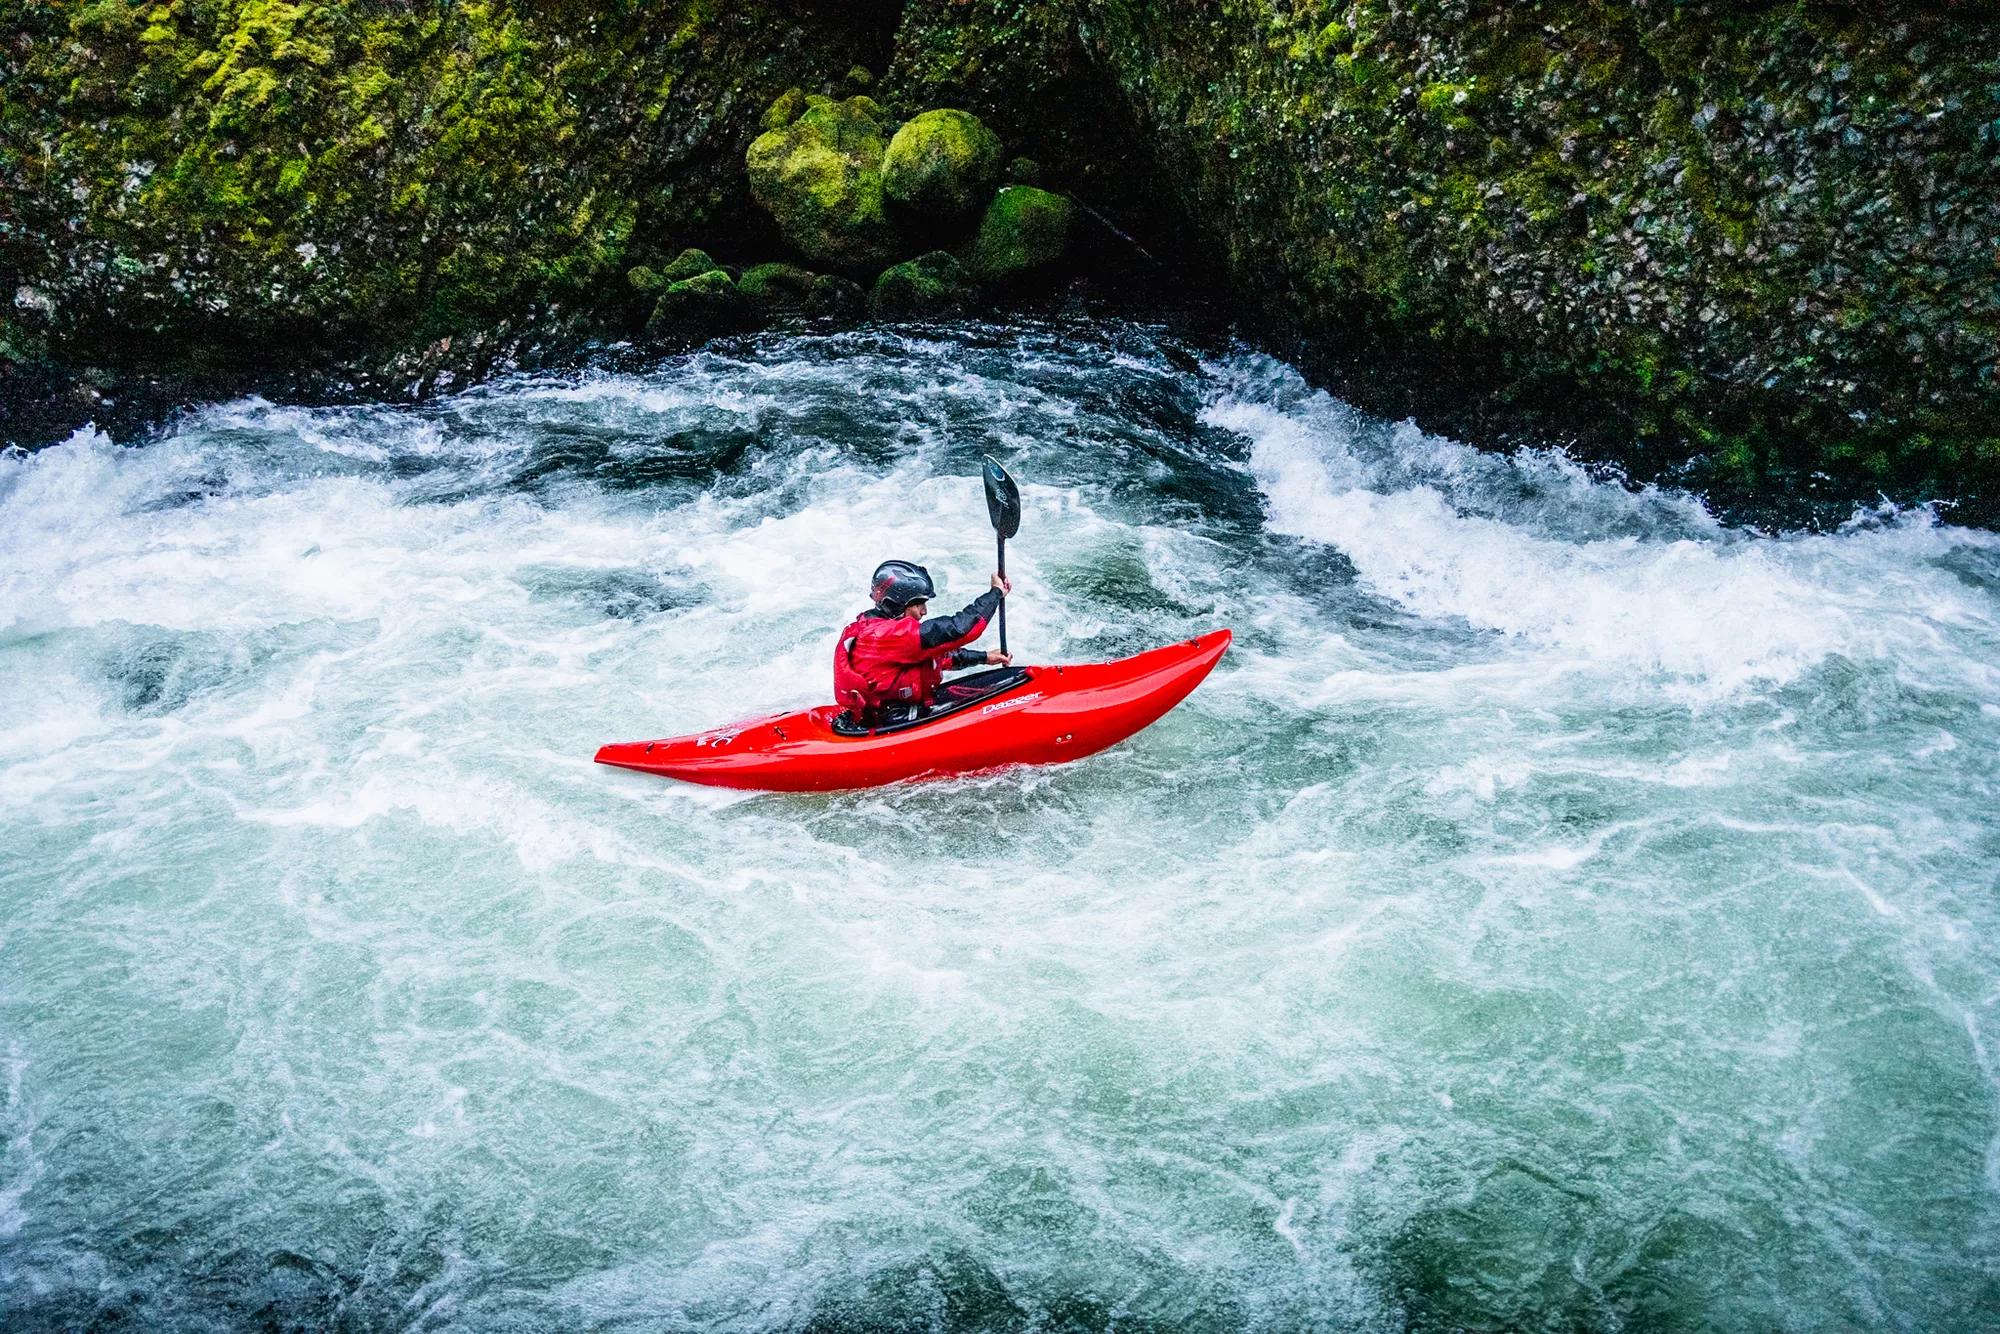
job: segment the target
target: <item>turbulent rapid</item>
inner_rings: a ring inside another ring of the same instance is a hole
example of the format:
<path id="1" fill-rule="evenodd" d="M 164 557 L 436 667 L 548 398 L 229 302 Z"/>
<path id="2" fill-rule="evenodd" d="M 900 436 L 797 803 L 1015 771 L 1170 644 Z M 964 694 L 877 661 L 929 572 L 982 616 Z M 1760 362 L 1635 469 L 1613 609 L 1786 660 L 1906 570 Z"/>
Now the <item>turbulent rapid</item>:
<path id="1" fill-rule="evenodd" d="M 136 446 L 90 432 L 0 465 L 0 1324 L 713 1329 L 1977 1328 L 2000 1305 L 2000 539 L 1921 511 L 1862 513 L 1836 532 L 1765 534 L 1724 523 L 1688 494 L 1623 486 L 1552 452 L 1488 453 L 1354 413 L 1278 362 L 1136 325 L 1082 323 L 758 338 L 651 365 L 509 379 L 418 405 L 215 404 Z M 721 793 L 592 766 L 600 741 L 680 733 L 825 697 L 832 641 L 885 556 L 926 562 L 951 610 L 982 588 L 993 557 L 977 470 L 990 451 L 1024 482 L 1009 639 L 1023 661 L 1098 661 L 1229 625 L 1237 643 L 1199 692 L 1148 732 L 1077 765 L 822 797 Z"/>

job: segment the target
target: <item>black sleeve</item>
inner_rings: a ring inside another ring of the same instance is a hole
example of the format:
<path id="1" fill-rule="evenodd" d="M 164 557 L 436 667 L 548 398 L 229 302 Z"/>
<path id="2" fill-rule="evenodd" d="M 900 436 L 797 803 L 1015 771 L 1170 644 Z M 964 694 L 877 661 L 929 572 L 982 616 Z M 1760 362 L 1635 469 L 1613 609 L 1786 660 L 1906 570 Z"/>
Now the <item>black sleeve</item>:
<path id="1" fill-rule="evenodd" d="M 932 618 L 922 622 L 920 628 L 920 646 L 925 649 L 932 649 L 969 635 L 984 622 L 990 622 L 997 612 L 1001 598 L 998 589 L 989 589 L 957 615 Z"/>
<path id="2" fill-rule="evenodd" d="M 966 647 L 953 650 L 951 666 L 953 670 L 960 670 L 969 667 L 986 665 L 986 650 Z"/>

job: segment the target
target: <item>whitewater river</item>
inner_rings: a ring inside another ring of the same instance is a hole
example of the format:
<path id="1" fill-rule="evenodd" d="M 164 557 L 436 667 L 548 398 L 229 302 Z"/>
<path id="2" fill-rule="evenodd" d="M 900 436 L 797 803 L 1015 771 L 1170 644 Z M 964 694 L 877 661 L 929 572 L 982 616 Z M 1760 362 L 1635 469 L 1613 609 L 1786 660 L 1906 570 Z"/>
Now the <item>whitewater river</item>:
<path id="1" fill-rule="evenodd" d="M 1745 532 L 1681 494 L 1616 486 L 1553 454 L 1492 455 L 1353 413 L 1274 361 L 1124 324 L 768 338 L 640 369 L 510 379 L 420 406 L 213 405 L 136 448 L 89 431 L 0 468 L 0 1326 L 731 1329 L 1991 1328 L 2000 1289 L 2000 539 L 1920 512 L 1870 514 L 1825 534 Z M 1025 483 L 1009 637 L 1026 660 L 1100 660 L 1228 624 L 1237 642 L 1212 678 L 1159 726 L 1085 763 L 867 793 L 808 797 L 716 793 L 592 765 L 599 742 L 670 735 L 822 697 L 834 638 L 883 557 L 926 561 L 950 610 L 982 587 L 992 553 L 976 471 L 989 450 Z"/>

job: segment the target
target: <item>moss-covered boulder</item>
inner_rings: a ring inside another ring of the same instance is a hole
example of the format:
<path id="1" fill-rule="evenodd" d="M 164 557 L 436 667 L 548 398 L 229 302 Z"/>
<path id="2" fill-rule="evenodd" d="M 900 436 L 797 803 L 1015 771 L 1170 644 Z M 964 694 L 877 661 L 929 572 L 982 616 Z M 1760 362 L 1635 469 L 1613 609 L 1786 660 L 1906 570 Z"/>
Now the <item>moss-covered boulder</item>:
<path id="1" fill-rule="evenodd" d="M 988 207 L 967 256 L 971 271 L 979 281 L 990 284 L 1012 283 L 1055 264 L 1067 250 L 1074 206 L 1062 196 L 1031 186 L 1009 186 L 999 192 Z"/>
<path id="2" fill-rule="evenodd" d="M 803 309 L 808 316 L 841 320 L 856 320 L 867 310 L 868 294 L 856 281 L 836 275 L 816 275 L 807 293 Z"/>
<path id="3" fill-rule="evenodd" d="M 903 125 L 889 142 L 884 163 L 883 188 L 889 202 L 916 217 L 933 222 L 949 222 L 968 217 L 988 200 L 1001 174 L 1002 148 L 999 138 L 976 117 L 959 109 L 938 109 L 924 112 Z"/>
<path id="4" fill-rule="evenodd" d="M 885 269 L 877 278 L 871 298 L 872 312 L 880 318 L 929 317 L 962 311 L 978 297 L 977 285 L 963 263 L 946 251 L 933 251 Z"/>
<path id="5" fill-rule="evenodd" d="M 807 107 L 807 96 L 798 86 L 787 90 L 774 100 L 761 119 L 760 129 L 766 132 L 780 130 L 792 124 Z"/>
<path id="6" fill-rule="evenodd" d="M 746 269 L 737 281 L 737 290 L 751 308 L 766 315 L 803 311 L 818 276 L 810 271 L 789 263 L 771 262 Z"/>
<path id="7" fill-rule="evenodd" d="M 813 95 L 794 121 L 758 136 L 745 157 L 753 196 L 775 221 L 788 244 L 815 263 L 846 271 L 869 270 L 893 258 L 899 241 L 884 208 L 883 164 L 890 127 L 873 99 L 859 95 L 842 101 Z"/>
<path id="8" fill-rule="evenodd" d="M 645 328 L 645 336 L 653 342 L 671 343 L 695 341 L 738 330 L 745 325 L 749 311 L 745 299 L 727 273 L 717 268 L 671 284 L 661 293 Z"/>
<path id="9" fill-rule="evenodd" d="M 1040 185 L 1042 176 L 1042 168 L 1035 159 L 1025 156 L 1017 156 L 1010 161 L 1006 169 L 1006 179 L 1013 184 Z"/>
<path id="10" fill-rule="evenodd" d="M 659 270 L 658 276 L 662 287 L 723 268 L 705 250 L 691 247 L 682 250 L 675 259 Z"/>

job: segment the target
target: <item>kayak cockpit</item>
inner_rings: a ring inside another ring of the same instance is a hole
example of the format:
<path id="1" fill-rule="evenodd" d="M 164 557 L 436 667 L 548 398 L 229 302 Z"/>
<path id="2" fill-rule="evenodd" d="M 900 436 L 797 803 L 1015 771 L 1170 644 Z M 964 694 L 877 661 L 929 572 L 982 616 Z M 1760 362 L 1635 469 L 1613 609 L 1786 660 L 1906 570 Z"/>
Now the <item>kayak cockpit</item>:
<path id="1" fill-rule="evenodd" d="M 938 702 L 913 717 L 870 727 L 859 722 L 850 712 L 842 711 L 831 722 L 830 729 L 838 737 L 859 739 L 915 730 L 1005 694 L 1029 682 L 1033 678 L 1030 669 L 1023 667 L 1002 667 L 974 673 L 948 682 L 940 688 Z"/>

